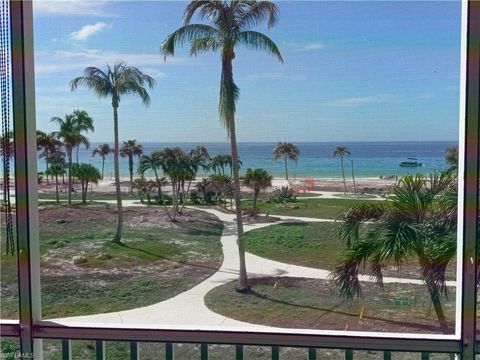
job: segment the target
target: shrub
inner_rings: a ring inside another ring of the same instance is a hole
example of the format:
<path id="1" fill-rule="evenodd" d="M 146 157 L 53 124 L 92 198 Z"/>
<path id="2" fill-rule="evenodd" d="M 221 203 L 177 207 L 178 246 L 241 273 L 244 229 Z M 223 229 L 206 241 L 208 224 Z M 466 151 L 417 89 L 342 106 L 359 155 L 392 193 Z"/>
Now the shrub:
<path id="1" fill-rule="evenodd" d="M 290 188 L 287 186 L 281 186 L 283 187 L 274 189 L 272 194 L 270 198 L 270 201 L 276 203 L 281 203 L 292 202 L 296 201 L 296 194 L 294 190 L 295 189 Z"/>

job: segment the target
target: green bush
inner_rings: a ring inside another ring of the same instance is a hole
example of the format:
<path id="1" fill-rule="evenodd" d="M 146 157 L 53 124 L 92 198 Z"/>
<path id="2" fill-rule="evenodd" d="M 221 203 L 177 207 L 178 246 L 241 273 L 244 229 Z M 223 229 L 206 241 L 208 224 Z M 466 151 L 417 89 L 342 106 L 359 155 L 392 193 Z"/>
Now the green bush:
<path id="1" fill-rule="evenodd" d="M 296 200 L 296 196 L 295 191 L 287 186 L 282 186 L 280 189 L 276 188 L 273 192 L 269 200 L 272 202 L 277 203 L 295 202 Z"/>

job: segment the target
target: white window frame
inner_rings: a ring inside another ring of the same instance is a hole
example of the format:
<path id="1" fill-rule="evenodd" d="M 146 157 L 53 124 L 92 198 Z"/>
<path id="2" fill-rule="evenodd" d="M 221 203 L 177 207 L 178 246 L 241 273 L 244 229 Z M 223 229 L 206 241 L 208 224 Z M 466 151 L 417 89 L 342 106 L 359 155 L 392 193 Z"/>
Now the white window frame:
<path id="1" fill-rule="evenodd" d="M 463 213 L 459 223 L 459 236 L 464 241 L 459 242 L 457 277 L 457 311 L 456 332 L 453 336 L 420 334 L 416 335 L 321 331 L 297 331 L 285 329 L 283 333 L 219 328 L 188 329 L 184 327 L 110 326 L 100 324 L 63 325 L 41 320 L 40 285 L 40 255 L 39 251 L 36 149 L 35 97 L 33 51 L 33 26 L 32 1 L 10 1 L 12 49 L 13 107 L 15 150 L 15 162 L 18 275 L 20 320 L 0 320 L 0 329 L 2 336 L 14 336 L 20 338 L 21 353 L 36 353 L 36 359 L 41 359 L 41 339 L 85 339 L 190 343 L 241 344 L 279 346 L 293 346 L 369 350 L 460 353 L 463 359 L 474 360 L 476 350 L 476 247 L 478 223 L 479 153 L 479 83 L 480 61 L 479 53 L 480 37 L 480 0 L 462 1 L 462 60 L 460 122 L 459 172 L 464 174 L 459 190 L 459 213 Z"/>

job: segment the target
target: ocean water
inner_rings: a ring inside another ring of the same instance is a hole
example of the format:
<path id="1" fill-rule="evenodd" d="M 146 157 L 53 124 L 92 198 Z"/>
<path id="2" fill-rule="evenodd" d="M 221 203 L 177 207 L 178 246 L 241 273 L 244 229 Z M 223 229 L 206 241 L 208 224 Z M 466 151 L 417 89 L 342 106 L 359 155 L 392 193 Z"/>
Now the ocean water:
<path id="1" fill-rule="evenodd" d="M 347 146 L 352 155 L 344 158 L 345 175 L 351 178 L 352 161 L 355 177 L 376 177 L 394 175 L 401 176 L 411 173 L 427 173 L 448 168 L 444 160 L 445 148 L 457 145 L 457 142 L 349 142 L 345 143 L 331 142 L 297 142 L 296 144 L 300 151 L 300 156 L 297 163 L 289 161 L 289 175 L 291 179 L 307 177 L 341 178 L 340 158 L 333 158 L 333 152 L 337 146 Z M 283 160 L 272 162 L 272 151 L 277 143 L 239 143 L 238 146 L 240 158 L 243 163 L 241 172 L 249 168 L 263 168 L 276 177 L 285 177 Z M 199 143 L 139 143 L 143 145 L 144 153 L 148 153 L 168 147 L 178 146 L 188 152 Z M 92 143 L 89 151 L 82 147 L 79 152 L 79 162 L 88 162 L 101 169 L 102 162 L 100 156 L 92 157 L 92 150 L 100 144 Z M 230 147 L 228 143 L 201 143 L 208 149 L 210 156 L 229 153 Z M 400 167 L 399 163 L 409 157 L 413 157 L 423 164 L 423 167 L 411 168 Z M 105 177 L 113 177 L 113 153 L 105 159 Z M 121 158 L 120 166 L 121 176 L 128 176 L 128 162 L 126 158 Z M 45 167 L 45 162 L 42 158 L 38 160 L 38 171 L 43 171 Z M 135 169 L 138 164 L 138 159 L 135 159 Z M 72 160 L 76 161 L 75 152 Z M 205 174 L 200 170 L 201 175 Z"/>

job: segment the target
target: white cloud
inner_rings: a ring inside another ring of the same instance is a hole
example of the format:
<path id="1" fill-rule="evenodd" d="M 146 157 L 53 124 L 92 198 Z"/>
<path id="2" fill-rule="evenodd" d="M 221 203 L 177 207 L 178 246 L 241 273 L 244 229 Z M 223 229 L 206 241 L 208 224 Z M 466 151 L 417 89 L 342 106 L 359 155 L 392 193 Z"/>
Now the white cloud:
<path id="1" fill-rule="evenodd" d="M 319 50 L 323 49 L 327 47 L 324 43 L 318 42 L 315 42 L 311 43 L 302 44 L 292 43 L 285 43 L 285 46 L 291 50 L 291 51 L 298 52 L 307 52 Z"/>
<path id="2" fill-rule="evenodd" d="M 398 96 L 389 94 L 381 94 L 377 95 L 367 96 L 362 97 L 358 97 L 344 98 L 331 101 L 326 104 L 328 105 L 338 107 L 348 107 L 359 106 L 367 104 L 378 103 L 382 103 L 395 102 L 399 100 Z"/>
<path id="3" fill-rule="evenodd" d="M 84 41 L 86 40 L 93 35 L 99 32 L 100 32 L 106 28 L 110 27 L 110 26 L 103 22 L 98 22 L 94 24 L 88 24 L 84 26 L 79 30 L 75 31 L 70 34 L 72 39 L 76 41 Z"/>
<path id="4" fill-rule="evenodd" d="M 116 15 L 110 12 L 105 9 L 107 2 L 105 1 L 90 1 L 68 0 L 59 1 L 41 0 L 33 0 L 33 10 L 35 16 L 50 15 L 69 15 L 74 16 L 81 15 L 103 17 L 116 17 Z"/>
<path id="5" fill-rule="evenodd" d="M 111 51 L 101 51 L 94 49 L 86 49 L 78 51 L 57 51 L 53 53 L 45 52 L 40 52 L 36 53 L 35 64 L 35 71 L 37 75 L 49 75 L 63 73 L 83 71 L 87 66 L 94 66 L 103 67 L 107 64 L 112 64 L 119 61 L 123 61 L 128 65 L 143 67 L 141 70 L 146 72 L 145 67 L 155 68 L 155 73 L 153 76 L 158 78 L 167 76 L 156 67 L 180 64 L 184 64 L 189 62 L 189 58 L 179 58 L 181 57 L 169 58 L 166 63 L 163 57 L 158 53 L 123 53 Z"/>
<path id="6" fill-rule="evenodd" d="M 253 81 L 265 79 L 272 79 L 285 80 L 302 81 L 307 79 L 308 78 L 304 75 L 289 75 L 278 73 L 258 73 L 254 74 L 251 74 L 244 77 L 244 80 L 249 81 Z"/>

